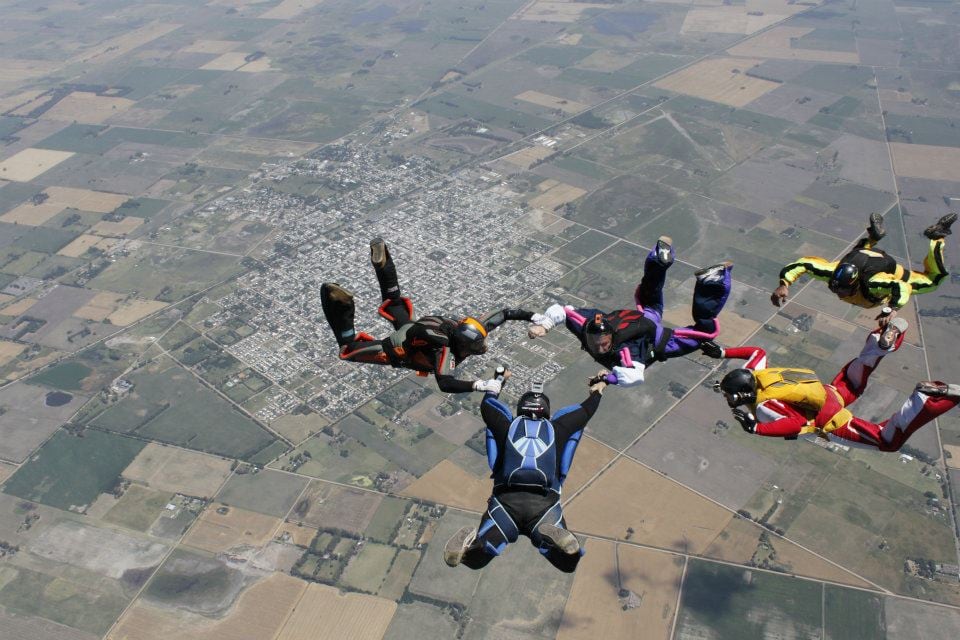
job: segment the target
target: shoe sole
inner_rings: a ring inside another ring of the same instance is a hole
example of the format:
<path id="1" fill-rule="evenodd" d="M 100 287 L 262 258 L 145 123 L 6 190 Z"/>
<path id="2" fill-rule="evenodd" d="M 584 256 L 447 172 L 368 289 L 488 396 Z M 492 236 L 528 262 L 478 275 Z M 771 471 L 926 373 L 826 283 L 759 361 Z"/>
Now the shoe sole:
<path id="1" fill-rule="evenodd" d="M 321 289 L 321 295 L 325 295 L 328 300 L 342 304 L 352 304 L 354 299 L 353 294 L 347 290 L 334 283 L 325 283 Z"/>
<path id="2" fill-rule="evenodd" d="M 949 214 L 942 217 L 935 224 L 930 226 L 924 231 L 924 235 L 930 239 L 941 239 L 952 234 L 951 226 L 957 219 L 957 214 Z"/>
<path id="3" fill-rule="evenodd" d="M 553 525 L 544 524 L 538 527 L 537 531 L 542 537 L 566 555 L 571 555 L 579 552 L 580 546 L 579 541 L 574 534 L 567 530 Z"/>
<path id="4" fill-rule="evenodd" d="M 376 238 L 370 242 L 371 252 L 371 261 L 374 265 L 381 266 L 385 265 L 387 252 L 385 242 L 380 238 Z"/>
<path id="5" fill-rule="evenodd" d="M 919 382 L 916 387 L 916 391 L 931 397 L 939 397 L 956 398 L 960 397 L 960 385 L 952 384 L 936 384 L 928 382 Z"/>
<path id="6" fill-rule="evenodd" d="M 445 545 L 443 555 L 445 563 L 451 567 L 455 567 L 459 565 L 469 545 L 467 541 L 476 530 L 472 527 L 464 527 L 459 530 L 449 539 Z"/>
<path id="7" fill-rule="evenodd" d="M 722 263 L 703 268 L 695 272 L 695 277 L 700 277 L 710 273 L 717 270 L 725 270 L 732 267 L 734 263 L 727 261 Z"/>
<path id="8" fill-rule="evenodd" d="M 870 214 L 870 223 L 868 229 L 868 234 L 873 241 L 878 241 L 885 237 L 885 222 L 883 216 L 877 213 Z"/>

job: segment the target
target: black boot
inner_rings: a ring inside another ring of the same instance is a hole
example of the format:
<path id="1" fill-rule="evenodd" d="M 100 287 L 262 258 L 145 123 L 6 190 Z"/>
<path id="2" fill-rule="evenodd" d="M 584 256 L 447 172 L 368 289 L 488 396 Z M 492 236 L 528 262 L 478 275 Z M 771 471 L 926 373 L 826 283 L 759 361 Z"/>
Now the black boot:
<path id="1" fill-rule="evenodd" d="M 371 252 L 371 263 L 373 264 L 378 281 L 382 300 L 396 299 L 401 297 L 397 271 L 385 241 L 378 237 L 371 240 L 370 244 Z"/>
<path id="2" fill-rule="evenodd" d="M 950 213 L 940 218 L 935 224 L 930 226 L 924 231 L 924 235 L 928 238 L 934 240 L 941 239 L 948 235 L 951 235 L 951 225 L 957 220 L 958 216 L 956 213 Z"/>
<path id="3" fill-rule="evenodd" d="M 354 325 L 355 308 L 354 295 L 336 283 L 324 283 L 321 288 L 321 303 L 323 311 L 339 345 L 343 346 L 352 342 L 356 339 L 356 333 Z"/>
<path id="4" fill-rule="evenodd" d="M 884 217 L 878 213 L 871 213 L 869 220 L 869 224 L 867 228 L 867 235 L 872 243 L 876 243 L 883 239 L 886 235 Z"/>

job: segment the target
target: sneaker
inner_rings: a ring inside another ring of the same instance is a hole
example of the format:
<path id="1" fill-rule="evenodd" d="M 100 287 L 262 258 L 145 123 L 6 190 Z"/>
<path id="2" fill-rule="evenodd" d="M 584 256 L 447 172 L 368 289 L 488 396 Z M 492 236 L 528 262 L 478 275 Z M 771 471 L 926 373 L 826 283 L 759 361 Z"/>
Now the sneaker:
<path id="1" fill-rule="evenodd" d="M 960 398 L 960 384 L 949 384 L 936 381 L 924 381 L 917 383 L 915 390 L 918 392 L 931 397 L 937 397 Z"/>
<path id="2" fill-rule="evenodd" d="M 709 283 L 722 280 L 727 270 L 733 266 L 733 262 L 728 261 L 704 268 L 695 272 L 695 276 L 699 282 Z"/>
<path id="3" fill-rule="evenodd" d="M 460 564 L 464 556 L 471 548 L 476 540 L 477 528 L 467 526 L 460 529 L 449 539 L 445 545 L 443 555 L 445 563 L 451 567 L 455 567 Z"/>
<path id="4" fill-rule="evenodd" d="M 385 242 L 382 238 L 378 237 L 371 240 L 370 245 L 371 257 L 371 261 L 374 266 L 380 268 L 385 266 L 389 257 L 389 252 Z"/>
<path id="5" fill-rule="evenodd" d="M 871 213 L 869 220 L 869 225 L 867 229 L 867 233 L 871 241 L 875 243 L 880 241 L 886 235 L 883 215 L 878 213 Z"/>
<path id="6" fill-rule="evenodd" d="M 905 333 L 908 327 L 907 321 L 900 317 L 894 317 L 879 334 L 878 344 L 881 349 L 888 350 L 895 345 L 900 336 Z"/>
<path id="7" fill-rule="evenodd" d="M 672 238 L 664 235 L 658 239 L 655 249 L 656 258 L 661 265 L 665 267 L 670 266 L 674 260 L 672 253 Z"/>
<path id="8" fill-rule="evenodd" d="M 537 529 L 537 533 L 548 543 L 567 555 L 572 555 L 580 552 L 580 543 L 576 536 L 570 531 L 552 524 L 541 524 Z"/>
<path id="9" fill-rule="evenodd" d="M 940 218 L 935 224 L 930 226 L 924 231 L 924 235 L 928 238 L 934 240 L 941 239 L 952 233 L 950 226 L 958 219 L 958 214 L 954 213 L 950 213 Z"/>

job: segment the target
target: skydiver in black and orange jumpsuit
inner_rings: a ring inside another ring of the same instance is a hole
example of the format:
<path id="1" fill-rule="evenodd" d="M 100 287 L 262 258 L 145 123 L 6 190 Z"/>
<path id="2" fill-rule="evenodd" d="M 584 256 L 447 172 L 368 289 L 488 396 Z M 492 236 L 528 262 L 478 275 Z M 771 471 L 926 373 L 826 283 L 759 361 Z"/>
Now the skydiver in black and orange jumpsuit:
<path id="1" fill-rule="evenodd" d="M 451 393 L 482 391 L 499 393 L 501 383 L 498 379 L 480 380 L 462 380 L 455 377 L 453 369 L 469 356 L 486 353 L 485 339 L 488 333 L 508 320 L 530 320 L 534 313 L 520 309 L 504 309 L 480 318 L 467 317 L 458 321 L 440 316 L 425 316 L 413 321 L 413 303 L 401 294 L 396 268 L 385 243 L 380 237 L 371 242 L 371 258 L 377 277 L 383 301 L 379 308 L 379 314 L 393 325 L 395 331 L 384 339 L 378 340 L 366 333 L 356 331 L 354 325 L 354 295 L 336 283 L 324 283 L 321 288 L 321 302 L 324 313 L 340 347 L 340 359 L 411 369 L 422 375 L 433 373 L 441 391 Z"/>

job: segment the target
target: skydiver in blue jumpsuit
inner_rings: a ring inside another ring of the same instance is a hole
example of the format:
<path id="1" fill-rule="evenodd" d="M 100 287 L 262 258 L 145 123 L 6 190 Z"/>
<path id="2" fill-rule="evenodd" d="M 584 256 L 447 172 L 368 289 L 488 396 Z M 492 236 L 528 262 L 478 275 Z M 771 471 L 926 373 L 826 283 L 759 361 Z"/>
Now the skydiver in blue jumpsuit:
<path id="1" fill-rule="evenodd" d="M 536 389 L 521 396 L 517 406 L 517 417 L 491 392 L 486 393 L 481 404 L 481 414 L 486 426 L 486 451 L 495 486 L 479 528 L 463 527 L 446 544 L 443 557 L 449 566 L 463 564 L 472 569 L 481 569 L 521 535 L 527 536 L 552 565 L 564 572 L 573 572 L 584 552 L 577 537 L 566 529 L 560 498 L 562 485 L 569 471 L 577 447 L 587 423 L 598 408 L 605 382 L 592 384 L 590 396 L 580 404 L 565 407 L 550 415 L 549 399 Z"/>
<path id="2" fill-rule="evenodd" d="M 570 305 L 553 304 L 542 314 L 534 314 L 528 332 L 530 339 L 541 337 L 554 326 L 564 324 L 581 342 L 582 348 L 588 352 L 598 364 L 611 371 L 605 374 L 607 383 L 628 386 L 644 383 L 646 368 L 655 362 L 683 356 L 698 350 L 703 342 L 714 339 L 720 332 L 718 317 L 730 294 L 732 262 L 723 262 L 697 271 L 692 308 L 693 324 L 682 328 L 666 327 L 662 317 L 664 307 L 663 291 L 667 271 L 674 261 L 674 251 L 670 237 L 661 236 L 645 260 L 643 278 L 634 291 L 635 309 L 623 309 L 605 313 L 595 308 L 575 308 Z"/>

